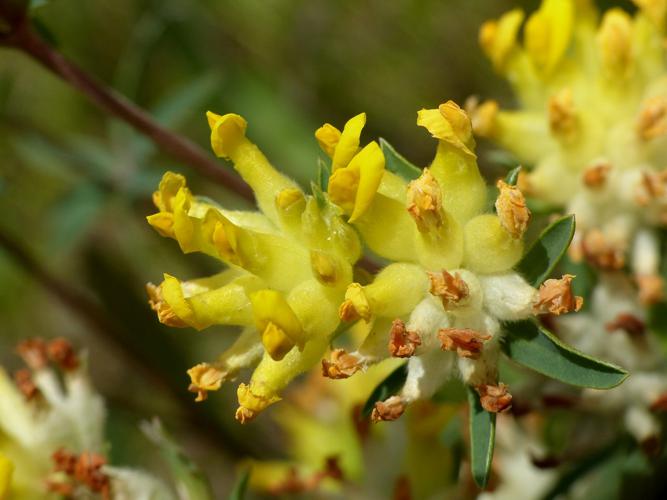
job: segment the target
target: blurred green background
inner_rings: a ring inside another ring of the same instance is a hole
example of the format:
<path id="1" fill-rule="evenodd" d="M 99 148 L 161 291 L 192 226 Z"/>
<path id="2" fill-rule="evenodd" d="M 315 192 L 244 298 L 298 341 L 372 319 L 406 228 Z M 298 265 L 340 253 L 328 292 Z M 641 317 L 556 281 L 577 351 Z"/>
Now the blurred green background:
<path id="1" fill-rule="evenodd" d="M 157 413 L 212 478 L 219 496 L 230 490 L 236 472 L 233 465 L 241 457 L 280 457 L 282 440 L 269 415 L 243 428 L 234 421 L 235 385 L 228 385 L 203 405 L 195 405 L 187 389 L 186 369 L 222 350 L 235 334 L 214 328 L 201 333 L 161 327 L 146 303 L 144 283 L 160 281 L 163 271 L 186 279 L 217 271 L 217 264 L 203 257 L 183 256 L 174 242 L 161 238 L 144 221 L 152 211 L 150 196 L 166 168 L 186 174 L 193 190 L 229 206 L 244 206 L 244 201 L 161 153 L 145 138 L 99 109 L 26 56 L 10 49 L 0 49 L 0 234 L 19 245 L 18 252 L 33 256 L 32 271 L 42 268 L 99 306 L 103 314 L 84 322 L 81 310 L 61 302 L 0 247 L 0 363 L 11 369 L 19 365 L 13 347 L 20 338 L 66 336 L 88 350 L 94 381 L 109 402 L 109 433 L 114 463 L 144 464 L 149 460 L 145 438 L 137 430 L 136 423 Z M 249 120 L 249 135 L 277 166 L 305 184 L 314 175 L 318 148 L 312 132 L 326 120 L 341 127 L 346 119 L 364 110 L 369 115 L 365 137 L 384 137 L 415 164 L 426 165 L 435 147 L 429 135 L 415 125 L 416 111 L 452 99 L 461 104 L 471 93 L 510 102 L 508 85 L 495 75 L 476 44 L 479 24 L 517 5 L 532 11 L 539 1 L 481 0 L 328 0 L 115 0 L 55 0 L 41 3 L 34 15 L 42 30 L 67 57 L 150 112 L 166 126 L 187 136 L 208 150 L 208 131 L 204 111 L 237 112 Z M 481 162 L 488 173 L 494 167 L 488 150 L 482 147 Z M 603 2 L 604 7 L 613 4 L 629 8 L 631 2 Z"/>

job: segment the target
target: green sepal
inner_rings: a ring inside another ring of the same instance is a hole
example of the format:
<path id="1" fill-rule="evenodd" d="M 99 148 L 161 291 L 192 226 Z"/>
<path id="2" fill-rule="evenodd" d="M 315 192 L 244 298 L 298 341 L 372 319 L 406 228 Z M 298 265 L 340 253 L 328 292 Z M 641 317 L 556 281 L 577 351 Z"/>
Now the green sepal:
<path id="1" fill-rule="evenodd" d="M 379 143 L 385 158 L 385 169 L 398 175 L 407 181 L 410 181 L 418 178 L 422 174 L 422 169 L 413 164 L 400 154 L 383 138 L 379 138 Z"/>

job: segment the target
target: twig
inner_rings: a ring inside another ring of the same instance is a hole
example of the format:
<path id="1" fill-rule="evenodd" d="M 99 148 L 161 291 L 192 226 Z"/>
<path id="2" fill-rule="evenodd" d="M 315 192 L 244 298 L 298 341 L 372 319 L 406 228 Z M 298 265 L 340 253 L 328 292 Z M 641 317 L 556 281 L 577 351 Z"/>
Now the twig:
<path id="1" fill-rule="evenodd" d="M 0 39 L 4 45 L 18 49 L 29 55 L 48 69 L 78 90 L 99 107 L 131 125 L 137 130 L 148 137 L 164 151 L 195 169 L 201 174 L 233 191 L 249 201 L 254 201 L 254 196 L 250 188 L 239 178 L 219 164 L 198 145 L 186 138 L 169 131 L 158 123 L 145 111 L 116 91 L 93 78 L 47 43 L 30 27 L 29 18 L 24 18 L 14 26 L 12 31 Z"/>

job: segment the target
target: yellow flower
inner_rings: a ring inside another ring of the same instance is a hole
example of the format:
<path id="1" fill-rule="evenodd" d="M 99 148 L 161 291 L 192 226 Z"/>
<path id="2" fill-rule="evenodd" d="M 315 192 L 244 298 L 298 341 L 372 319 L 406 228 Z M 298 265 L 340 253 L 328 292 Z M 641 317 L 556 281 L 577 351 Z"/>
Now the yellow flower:
<path id="1" fill-rule="evenodd" d="M 511 50 L 503 49 L 509 42 L 499 40 L 499 26 L 519 19 L 516 10 L 482 27 L 479 35 L 482 46 L 496 68 L 508 78 L 520 104 L 516 110 L 501 110 L 494 101 L 471 106 L 475 132 L 489 138 L 508 150 L 528 168 L 522 178 L 528 196 L 577 215 L 577 233 L 572 252 L 574 259 L 586 259 L 594 268 L 604 266 L 600 254 L 614 253 L 621 264 L 633 250 L 637 236 L 645 229 L 664 224 L 667 214 L 661 179 L 667 142 L 667 73 L 664 26 L 667 3 L 663 0 L 636 0 L 639 10 L 633 16 L 616 7 L 599 16 L 591 2 L 568 0 L 543 0 L 539 9 L 527 19 L 523 47 L 516 43 Z M 634 276 L 659 274 L 657 264 L 647 270 L 632 264 Z M 593 236 L 614 251 L 597 252 L 592 244 Z"/>
<path id="2" fill-rule="evenodd" d="M 325 124 L 316 131 L 315 135 L 321 147 L 332 159 L 331 169 L 332 173 L 328 183 L 328 194 L 333 203 L 337 204 L 350 216 L 349 221 L 354 222 L 366 212 L 373 200 L 384 174 L 384 156 L 378 144 L 374 141 L 360 149 L 360 135 L 367 119 L 364 112 L 348 120 L 341 134 L 333 125 Z"/>
<path id="3" fill-rule="evenodd" d="M 443 355 L 436 340 L 438 328 L 459 320 L 463 328 L 478 329 L 486 320 L 497 330 L 498 320 L 484 316 L 482 284 L 485 275 L 509 273 L 517 286 L 532 289 L 510 270 L 523 255 L 523 235 L 528 219 L 520 190 L 504 185 L 497 203 L 498 216 L 484 211 L 488 191 L 476 162 L 472 124 L 467 114 L 451 100 L 434 109 L 419 111 L 417 121 L 438 140 L 435 158 L 419 178 L 409 181 L 384 169 L 384 155 L 376 141 L 360 147 L 360 135 L 366 120 L 363 112 L 349 120 L 341 132 L 328 123 L 316 131 L 315 137 L 332 162 L 326 195 L 316 188 L 313 195 L 306 194 L 295 183 L 277 171 L 246 136 L 247 124 L 239 115 L 208 113 L 212 147 L 217 155 L 229 159 L 255 192 L 260 212 L 232 212 L 191 194 L 182 175 L 167 173 L 153 198 L 159 212 L 147 219 L 161 235 L 175 239 L 185 253 L 202 252 L 224 263 L 229 269 L 211 277 L 186 281 L 167 275 L 159 286 L 149 286 L 150 304 L 165 324 L 203 329 L 213 325 L 238 325 L 244 330 L 231 347 L 209 363 L 200 363 L 188 372 L 198 401 L 238 374 L 241 367 L 256 365 L 249 381 L 239 384 L 237 419 L 245 423 L 282 398 L 282 393 L 296 376 L 320 365 L 337 331 L 345 327 L 360 329 L 365 337 L 350 359 L 357 359 L 360 372 L 390 356 L 392 332 L 400 325 L 410 339 L 418 339 L 404 355 L 426 356 L 428 367 Z M 479 366 L 494 366 L 499 351 L 497 339 L 461 368 L 463 380 L 472 384 L 491 383 L 492 372 Z M 429 273 L 450 270 L 467 296 L 448 309 L 430 291 Z M 389 262 L 376 276 L 364 281 L 356 268 L 363 251 L 362 243 Z M 398 400 L 400 407 L 430 396 L 420 381 L 412 381 Z M 455 363 L 451 357 L 432 374 L 435 383 L 450 375 Z M 511 319 L 532 313 L 532 294 L 521 292 L 526 299 Z"/>

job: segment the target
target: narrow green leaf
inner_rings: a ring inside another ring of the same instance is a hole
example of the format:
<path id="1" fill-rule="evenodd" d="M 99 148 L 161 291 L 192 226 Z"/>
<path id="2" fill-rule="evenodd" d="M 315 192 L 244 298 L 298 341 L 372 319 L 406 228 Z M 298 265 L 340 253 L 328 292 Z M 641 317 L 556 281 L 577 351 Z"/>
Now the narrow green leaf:
<path id="1" fill-rule="evenodd" d="M 324 207 L 326 205 L 327 201 L 321 188 L 318 182 L 311 181 L 311 190 L 320 207 Z"/>
<path id="2" fill-rule="evenodd" d="M 572 239 L 575 229 L 575 220 L 574 215 L 567 215 L 557 220 L 548 226 L 531 246 L 517 266 L 517 269 L 531 285 L 537 286 L 547 279 L 566 251 Z"/>
<path id="3" fill-rule="evenodd" d="M 330 175 L 330 170 L 322 158 L 318 158 L 318 162 L 317 181 L 320 188 L 322 192 L 327 192 L 328 188 L 328 184 Z"/>
<path id="4" fill-rule="evenodd" d="M 539 373 L 575 386 L 602 389 L 608 389 L 619 385 L 627 376 L 627 372 L 618 366 L 595 359 L 564 344 L 549 331 L 534 321 L 527 320 L 518 322 L 506 323 L 504 327 L 506 334 L 502 345 L 504 353 L 512 360 Z"/>
<path id="5" fill-rule="evenodd" d="M 245 496 L 248 485 L 251 472 L 251 468 L 249 467 L 243 471 L 233 489 L 229 497 L 229 500 L 244 500 Z"/>
<path id="6" fill-rule="evenodd" d="M 383 401 L 389 397 L 398 393 L 398 392 L 403 386 L 407 378 L 408 371 L 406 362 L 398 367 L 387 376 L 373 391 L 364 405 L 362 412 L 362 416 L 369 417 L 373 410 L 376 402 Z"/>
<path id="7" fill-rule="evenodd" d="M 474 481 L 480 488 L 484 488 L 487 484 L 490 472 L 494 449 L 496 414 L 487 412 L 483 409 L 478 395 L 473 388 L 468 388 L 468 399 L 470 410 L 470 452 L 471 470 Z"/>
<path id="8" fill-rule="evenodd" d="M 522 166 L 518 166 L 509 171 L 505 178 L 505 182 L 510 185 L 515 186 L 517 182 L 519 174 L 522 169 Z"/>
<path id="9" fill-rule="evenodd" d="M 385 157 L 385 168 L 390 171 L 402 177 L 406 180 L 413 180 L 419 177 L 423 171 L 421 169 L 410 162 L 396 151 L 385 139 L 381 138 L 379 140 L 380 145 Z"/>

